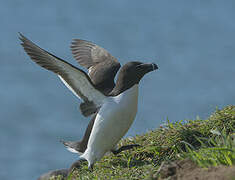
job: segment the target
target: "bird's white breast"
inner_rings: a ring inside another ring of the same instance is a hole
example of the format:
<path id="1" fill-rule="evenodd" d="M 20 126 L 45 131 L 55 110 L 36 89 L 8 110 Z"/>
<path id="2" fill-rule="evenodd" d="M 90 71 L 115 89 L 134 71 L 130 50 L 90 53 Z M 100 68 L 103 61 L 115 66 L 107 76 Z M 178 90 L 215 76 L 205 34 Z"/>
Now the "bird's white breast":
<path id="1" fill-rule="evenodd" d="M 106 152 L 112 150 L 118 142 L 126 133 L 130 127 L 134 120 L 137 112 L 138 98 L 138 85 L 134 85 L 133 87 L 125 91 L 119 95 L 114 97 L 108 97 L 105 101 L 97 115 L 95 121 L 88 143 L 87 151 L 81 156 L 88 160 L 88 162 L 93 162 L 100 159 Z"/>

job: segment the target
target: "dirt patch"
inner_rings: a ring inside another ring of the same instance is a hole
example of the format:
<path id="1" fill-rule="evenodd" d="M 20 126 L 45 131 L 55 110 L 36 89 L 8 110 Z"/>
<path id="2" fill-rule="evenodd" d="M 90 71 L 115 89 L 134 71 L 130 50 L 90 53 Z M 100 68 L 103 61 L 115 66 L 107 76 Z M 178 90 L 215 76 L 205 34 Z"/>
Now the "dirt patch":
<path id="1" fill-rule="evenodd" d="M 166 163 L 162 164 L 159 170 L 155 175 L 154 179 L 161 180 L 167 179 L 168 180 L 235 180 L 235 166 L 229 166 L 231 167 L 225 166 L 211 167 L 206 169 L 198 167 L 197 165 L 190 160 L 186 159 L 187 160 L 184 160 L 172 162 L 168 164 Z M 156 177 L 159 176 L 158 178 Z"/>

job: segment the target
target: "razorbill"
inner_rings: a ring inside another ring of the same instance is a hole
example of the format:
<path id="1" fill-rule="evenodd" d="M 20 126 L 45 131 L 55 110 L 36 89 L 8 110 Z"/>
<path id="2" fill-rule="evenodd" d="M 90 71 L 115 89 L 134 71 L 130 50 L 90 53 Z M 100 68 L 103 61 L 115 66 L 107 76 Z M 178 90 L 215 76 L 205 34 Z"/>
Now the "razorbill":
<path id="1" fill-rule="evenodd" d="M 158 68 L 156 64 L 152 63 L 143 63 L 135 61 L 126 63 L 120 70 L 116 83 L 114 81 L 115 76 L 120 67 L 120 63 L 110 54 L 104 49 L 90 42 L 83 40 L 75 39 L 72 44 L 71 48 L 74 56 L 78 63 L 88 69 L 88 75 L 82 70 L 72 65 L 48 52 L 36 45 L 21 34 L 20 35 L 20 39 L 25 50 L 32 60 L 41 66 L 57 74 L 62 81 L 77 97 L 83 101 L 80 105 L 80 110 L 85 117 L 93 115 L 93 117 L 89 124 L 84 137 L 86 138 L 83 145 L 81 158 L 87 159 L 89 168 L 92 168 L 94 163 L 102 158 L 106 152 L 115 150 L 116 146 L 119 141 L 127 132 L 136 116 L 138 100 L 138 86 L 141 79 L 145 74 Z"/>

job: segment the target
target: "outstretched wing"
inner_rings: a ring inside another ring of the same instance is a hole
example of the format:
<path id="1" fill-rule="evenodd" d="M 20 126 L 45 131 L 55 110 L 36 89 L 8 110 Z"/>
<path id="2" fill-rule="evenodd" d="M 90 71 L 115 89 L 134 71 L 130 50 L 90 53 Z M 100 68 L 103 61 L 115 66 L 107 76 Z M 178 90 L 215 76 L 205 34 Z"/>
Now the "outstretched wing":
<path id="1" fill-rule="evenodd" d="M 44 50 L 38 46 L 21 34 L 20 33 L 20 37 L 19 37 L 22 42 L 21 44 L 26 52 L 34 62 L 35 62 L 42 67 L 55 73 L 56 73 L 69 89 L 78 97 L 84 101 L 82 104 L 86 110 L 86 103 L 92 111 L 96 111 L 102 104 L 104 99 L 106 96 L 95 88 L 92 82 L 89 77 L 85 72 L 78 68 L 57 57 L 50 53 Z M 87 116 L 90 115 L 89 112 Z"/>
<path id="2" fill-rule="evenodd" d="M 114 80 L 116 74 L 120 67 L 120 64 L 115 57 L 114 57 L 103 48 L 99 46 L 88 41 L 78 39 L 74 39 L 72 42 L 71 46 L 71 50 L 74 57 L 80 65 L 88 69 L 89 71 L 89 75 L 95 87 L 105 94 L 107 94 L 113 89 L 115 85 Z"/>

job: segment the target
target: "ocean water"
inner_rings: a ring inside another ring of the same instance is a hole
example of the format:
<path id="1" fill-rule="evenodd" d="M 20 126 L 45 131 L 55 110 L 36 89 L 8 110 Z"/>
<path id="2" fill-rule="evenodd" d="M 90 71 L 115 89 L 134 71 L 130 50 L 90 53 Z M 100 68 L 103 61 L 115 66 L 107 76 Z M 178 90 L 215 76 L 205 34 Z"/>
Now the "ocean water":
<path id="1" fill-rule="evenodd" d="M 77 65 L 71 54 L 69 47 L 72 38 L 79 38 L 92 41 L 105 48 L 123 64 L 132 60 L 137 60 L 145 62 L 154 62 L 159 65 L 159 70 L 146 75 L 140 83 L 139 100 L 139 108 L 136 120 L 126 136 L 132 136 L 146 132 L 157 127 L 161 124 L 165 123 L 167 118 L 171 121 L 193 119 L 197 117 L 206 118 L 217 107 L 221 108 L 229 104 L 234 104 L 235 98 L 235 38 L 234 34 L 235 30 L 235 2 L 231 0 L 225 1 L 201 1 L 185 0 L 173 1 L 165 0 L 153 1 L 127 1 L 123 0 L 115 1 L 102 0 L 98 1 L 33 1 L 27 0 L 15 1 L 11 0 L 7 1 L 0 0 L 0 59 L 0 144 L 0 180 L 31 180 L 50 170 L 70 167 L 68 166 L 79 157 L 67 151 L 59 141 L 60 139 L 77 140 L 81 138 L 89 121 L 78 112 L 79 101 L 62 83 L 54 74 L 41 68 L 30 60 L 20 45 L 17 32 L 21 32 L 40 46 L 71 63 Z"/>

